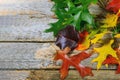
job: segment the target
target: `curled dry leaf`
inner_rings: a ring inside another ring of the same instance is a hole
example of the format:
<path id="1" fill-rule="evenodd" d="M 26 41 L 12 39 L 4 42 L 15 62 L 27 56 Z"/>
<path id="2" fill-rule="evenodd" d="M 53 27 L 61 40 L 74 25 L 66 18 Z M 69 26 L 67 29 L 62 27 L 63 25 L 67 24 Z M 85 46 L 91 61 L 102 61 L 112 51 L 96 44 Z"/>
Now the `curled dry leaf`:
<path id="1" fill-rule="evenodd" d="M 80 39 L 79 34 L 75 29 L 74 27 L 69 25 L 70 26 L 68 26 L 65 28 L 59 31 L 56 42 L 55 42 L 58 47 L 63 50 L 65 47 L 70 47 L 71 49 L 72 50 L 76 48 Z"/>

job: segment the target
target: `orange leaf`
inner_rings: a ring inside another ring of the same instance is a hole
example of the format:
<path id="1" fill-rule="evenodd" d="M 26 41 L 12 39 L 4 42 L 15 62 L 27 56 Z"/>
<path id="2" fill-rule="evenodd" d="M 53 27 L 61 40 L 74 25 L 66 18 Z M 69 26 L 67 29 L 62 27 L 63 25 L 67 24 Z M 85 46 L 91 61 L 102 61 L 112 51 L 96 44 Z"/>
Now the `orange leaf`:
<path id="1" fill-rule="evenodd" d="M 104 60 L 103 64 L 118 64 L 118 60 L 114 57 L 113 58 L 110 54 L 109 56 L 107 56 L 106 60 Z"/>
<path id="2" fill-rule="evenodd" d="M 90 40 L 88 34 L 88 32 L 86 31 L 84 31 L 80 33 L 80 40 L 76 49 L 79 50 L 84 50 L 89 48 L 90 44 Z"/>
<path id="3" fill-rule="evenodd" d="M 74 66 L 78 71 L 82 78 L 86 76 L 93 76 L 93 75 L 92 71 L 90 67 L 86 67 L 79 63 L 81 62 L 81 61 L 91 56 L 91 54 L 88 54 L 84 52 L 82 52 L 76 55 L 69 57 L 63 52 L 63 53 L 60 52 L 59 54 L 59 50 L 54 59 L 54 60 L 58 60 L 61 59 L 63 61 L 62 66 L 60 70 L 61 77 L 60 75 L 61 79 L 62 80 L 64 80 L 68 74 L 68 70 L 70 66 Z"/>

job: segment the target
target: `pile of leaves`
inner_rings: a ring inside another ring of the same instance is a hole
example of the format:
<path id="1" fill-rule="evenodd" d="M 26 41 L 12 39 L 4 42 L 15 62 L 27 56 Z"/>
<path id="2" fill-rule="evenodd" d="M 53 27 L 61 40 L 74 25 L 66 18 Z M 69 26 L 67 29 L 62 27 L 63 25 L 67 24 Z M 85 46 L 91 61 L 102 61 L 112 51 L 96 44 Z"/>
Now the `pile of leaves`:
<path id="1" fill-rule="evenodd" d="M 82 65 L 81 62 L 82 61 L 85 59 L 89 58 L 91 55 L 98 54 L 98 56 L 94 58 L 91 62 L 97 62 L 97 69 L 100 69 L 102 65 L 107 65 L 105 66 L 112 65 L 116 65 L 118 66 L 116 72 L 117 74 L 120 73 L 120 19 L 120 0 L 52 0 L 54 3 L 52 10 L 55 14 L 55 16 L 58 20 L 54 23 L 49 24 L 52 26 L 50 28 L 45 31 L 48 32 L 53 32 L 53 33 L 56 38 L 55 44 L 61 49 L 59 50 L 58 50 L 55 56 L 54 60 L 59 60 L 59 59 L 63 61 L 60 71 L 61 77 L 60 75 L 61 80 L 64 80 L 68 74 L 69 67 L 72 66 L 76 68 L 80 74 L 80 75 L 82 78 L 86 76 L 93 76 L 92 69 L 90 67 Z M 98 5 L 104 13 L 96 14 L 91 14 L 89 8 L 90 5 Z M 78 50 L 81 52 L 73 55 L 72 55 L 74 50 Z"/>

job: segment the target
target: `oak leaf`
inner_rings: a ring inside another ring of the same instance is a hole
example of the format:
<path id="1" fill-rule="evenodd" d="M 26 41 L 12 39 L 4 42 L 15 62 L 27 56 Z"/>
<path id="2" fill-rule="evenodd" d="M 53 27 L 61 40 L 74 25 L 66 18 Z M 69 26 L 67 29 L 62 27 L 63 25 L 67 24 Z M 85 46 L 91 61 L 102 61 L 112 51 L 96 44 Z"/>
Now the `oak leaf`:
<path id="1" fill-rule="evenodd" d="M 59 52 L 59 50 L 54 59 L 54 60 L 58 60 L 61 59 L 63 61 L 62 66 L 60 70 L 60 76 L 61 80 L 64 80 L 68 74 L 68 70 L 70 66 L 74 66 L 78 71 L 82 78 L 86 76 L 93 76 L 93 75 L 92 71 L 90 67 L 86 67 L 79 63 L 81 62 L 81 61 L 91 56 L 92 55 L 85 52 L 82 52 L 76 55 L 69 57 L 62 51 Z"/>
<path id="2" fill-rule="evenodd" d="M 109 27 L 116 27 L 118 18 L 119 16 L 116 14 L 107 14 L 105 19 L 103 21 L 104 25 L 100 27 L 108 28 Z"/>
<path id="3" fill-rule="evenodd" d="M 110 54 L 106 59 L 107 60 L 104 60 L 103 64 L 106 65 L 107 64 L 108 65 L 112 64 L 113 66 L 114 64 L 118 66 L 117 67 L 116 74 L 120 74 L 120 60 L 116 59 L 116 58 L 111 56 Z"/>
<path id="4" fill-rule="evenodd" d="M 113 37 L 117 38 L 120 38 L 120 34 L 117 34 Z"/>
<path id="5" fill-rule="evenodd" d="M 91 40 L 91 43 L 94 44 L 98 42 L 98 40 L 100 40 L 106 33 L 106 31 L 101 32 L 103 33 L 96 34 L 94 39 Z"/>
<path id="6" fill-rule="evenodd" d="M 101 47 L 98 48 L 94 48 L 95 51 L 99 53 L 98 57 L 92 60 L 92 62 L 98 62 L 97 67 L 97 69 L 101 69 L 100 68 L 103 62 L 107 57 L 109 55 L 111 55 L 117 59 L 116 51 L 111 47 L 112 44 L 114 40 L 110 40 L 110 42 L 106 44 L 105 44 Z"/>

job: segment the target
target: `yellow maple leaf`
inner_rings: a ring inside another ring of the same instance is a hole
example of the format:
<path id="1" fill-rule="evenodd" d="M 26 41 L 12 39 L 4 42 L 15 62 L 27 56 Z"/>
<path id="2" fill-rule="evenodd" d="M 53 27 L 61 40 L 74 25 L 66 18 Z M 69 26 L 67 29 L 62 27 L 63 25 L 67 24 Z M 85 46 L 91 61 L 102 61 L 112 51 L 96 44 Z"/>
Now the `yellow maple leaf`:
<path id="1" fill-rule="evenodd" d="M 109 54 L 110 55 L 111 55 L 117 59 L 118 59 L 116 53 L 116 51 L 112 49 L 111 45 L 114 41 L 115 40 L 110 40 L 110 42 L 101 47 L 97 48 L 94 48 L 95 51 L 99 53 L 98 57 L 92 60 L 92 62 L 98 62 L 97 67 L 97 69 L 101 69 L 100 68 L 103 62 Z"/>
<path id="2" fill-rule="evenodd" d="M 91 43 L 95 44 L 98 40 L 102 38 L 107 32 L 105 31 L 101 33 L 95 35 L 95 38 L 91 40 Z"/>
<path id="3" fill-rule="evenodd" d="M 119 18 L 118 14 L 120 13 L 120 9 L 117 14 L 108 14 L 110 13 L 107 14 L 105 19 L 103 21 L 104 25 L 100 27 L 106 27 L 104 28 L 112 27 L 116 27 L 118 18 Z"/>
<path id="4" fill-rule="evenodd" d="M 88 49 L 90 45 L 90 41 L 89 36 L 86 36 L 85 40 L 83 40 L 85 41 L 80 44 L 77 45 L 79 46 L 75 49 L 79 50 L 83 50 Z"/>
<path id="5" fill-rule="evenodd" d="M 120 34 L 117 34 L 113 37 L 120 38 Z"/>

